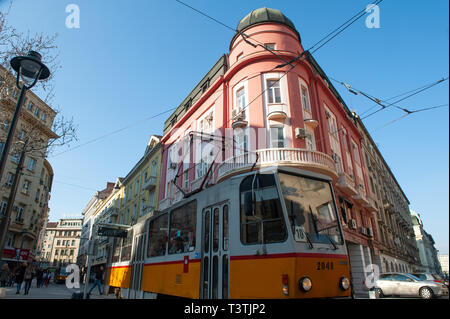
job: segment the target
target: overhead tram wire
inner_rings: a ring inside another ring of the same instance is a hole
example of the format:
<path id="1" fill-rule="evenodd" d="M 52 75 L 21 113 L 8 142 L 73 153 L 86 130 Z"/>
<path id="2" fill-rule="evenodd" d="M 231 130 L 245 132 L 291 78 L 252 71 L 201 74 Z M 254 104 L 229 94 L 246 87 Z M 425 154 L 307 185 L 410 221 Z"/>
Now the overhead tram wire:
<path id="1" fill-rule="evenodd" d="M 363 120 L 379 112 L 380 111 L 385 109 L 397 103 L 424 91 L 433 87 L 436 85 L 448 80 L 449 79 L 448 77 L 437 81 L 419 90 L 391 103 L 387 105 L 383 108 L 377 110 L 362 118 L 360 119 Z M 411 112 L 408 110 L 403 108 L 404 109 L 401 109 L 407 113 Z"/>
<path id="2" fill-rule="evenodd" d="M 88 141 L 82 144 L 80 144 L 59 153 L 49 156 L 51 158 L 55 157 L 68 152 L 79 148 L 95 142 L 97 141 L 113 135 L 125 130 L 131 128 L 149 120 L 157 117 L 169 112 L 173 111 L 178 108 L 176 107 L 175 107 L 162 112 L 147 118 L 138 121 L 121 128 L 101 136 Z"/>
<path id="3" fill-rule="evenodd" d="M 412 114 L 424 111 L 426 111 L 443 107 L 448 106 L 450 105 L 448 104 L 441 104 L 443 105 L 432 106 L 434 107 L 429 107 L 421 109 L 410 111 L 407 113 L 398 118 L 395 119 L 379 127 L 372 131 L 373 132 L 377 131 L 402 119 Z"/>
<path id="4" fill-rule="evenodd" d="M 428 86 L 428 84 L 423 86 L 422 86 L 418 88 L 411 90 L 408 91 L 392 97 L 382 101 L 383 102 L 389 102 L 389 101 L 399 97 L 405 95 L 409 94 L 415 91 L 419 90 Z M 370 111 L 379 104 L 375 104 L 368 109 L 359 115 L 360 116 L 362 116 Z"/>
<path id="5" fill-rule="evenodd" d="M 268 51 L 275 56 L 287 63 L 290 64 L 289 62 L 280 56 L 272 50 L 268 48 L 261 42 L 254 38 L 249 37 L 247 34 L 243 33 L 243 32 L 231 27 L 220 21 L 197 9 L 179 0 L 175 0 L 179 3 L 193 10 L 202 15 L 223 26 L 241 35 L 241 36 L 246 43 L 256 48 L 256 47 L 261 46 L 264 50 Z M 257 45 L 249 41 L 248 39 L 251 39 L 259 43 Z"/>
<path id="6" fill-rule="evenodd" d="M 325 36 L 314 44 L 308 49 L 303 52 L 295 58 L 289 61 L 289 64 L 293 63 L 299 59 L 303 56 L 305 52 L 310 52 L 310 54 L 313 54 L 337 36 L 354 23 L 366 14 L 366 9 L 363 9 L 342 24 L 338 27 L 332 31 L 330 32 Z M 371 5 L 376 6 L 384 0 L 377 0 L 377 2 Z M 323 41 L 326 41 L 321 45 L 315 49 L 314 48 Z M 282 64 L 277 67 L 283 67 L 287 65 L 288 64 Z M 327 40 L 326 39 L 332 35 L 333 34 L 334 34 L 332 37 Z"/>
<path id="7" fill-rule="evenodd" d="M 346 87 L 349 91 L 355 95 L 360 94 L 371 100 L 382 107 L 366 116 L 361 118 L 361 120 L 365 119 L 375 114 L 380 111 L 385 109 L 391 106 L 393 106 L 405 112 L 406 113 L 410 113 L 411 111 L 403 107 L 397 105 L 395 104 L 411 97 L 428 89 L 436 85 L 448 80 L 450 78 L 443 78 L 430 84 L 421 87 L 401 94 L 396 96 L 397 97 L 407 94 L 409 94 L 405 97 L 404 97 L 386 105 L 382 104 L 382 102 L 385 103 L 389 100 L 396 98 L 394 97 L 387 100 L 382 100 L 362 91 L 352 87 L 348 84 L 342 81 L 329 77 L 331 79 L 341 84 Z"/>

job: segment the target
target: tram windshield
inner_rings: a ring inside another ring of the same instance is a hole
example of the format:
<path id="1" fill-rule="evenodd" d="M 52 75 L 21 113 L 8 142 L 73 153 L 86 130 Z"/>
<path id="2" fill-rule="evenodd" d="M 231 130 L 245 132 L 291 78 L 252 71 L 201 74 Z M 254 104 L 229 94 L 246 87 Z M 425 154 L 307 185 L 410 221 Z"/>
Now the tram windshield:
<path id="1" fill-rule="evenodd" d="M 326 243 L 337 249 L 337 245 L 343 244 L 342 236 L 338 222 L 330 184 L 324 181 L 298 176 L 281 173 L 279 173 L 279 178 L 282 195 L 284 199 L 289 219 L 294 235 L 296 241 L 308 243 L 313 247 L 313 243 Z"/>

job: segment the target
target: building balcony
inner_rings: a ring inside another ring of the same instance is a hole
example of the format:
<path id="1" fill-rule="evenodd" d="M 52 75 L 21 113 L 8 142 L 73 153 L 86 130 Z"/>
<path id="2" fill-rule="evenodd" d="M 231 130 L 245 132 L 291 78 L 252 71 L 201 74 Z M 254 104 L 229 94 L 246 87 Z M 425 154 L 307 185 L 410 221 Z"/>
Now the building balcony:
<path id="1" fill-rule="evenodd" d="M 239 108 L 232 110 L 232 128 L 243 128 L 247 126 L 248 125 L 248 121 L 246 120 L 246 116 L 245 111 L 244 111 Z"/>
<path id="2" fill-rule="evenodd" d="M 233 175 L 248 171 L 254 167 L 260 168 L 270 166 L 289 166 L 312 171 L 330 176 L 333 180 L 337 179 L 338 175 L 335 169 L 335 163 L 331 156 L 320 152 L 303 149 L 293 148 L 272 148 L 268 149 L 261 149 L 254 152 L 250 152 L 244 153 L 226 160 L 218 166 L 218 182 Z"/>
<path id="3" fill-rule="evenodd" d="M 368 203 L 369 204 L 365 206 L 370 212 L 374 212 L 378 211 L 377 207 L 375 203 L 375 200 L 373 198 L 369 197 L 367 197 Z"/>
<path id="4" fill-rule="evenodd" d="M 152 176 L 151 176 L 144 180 L 142 187 L 145 190 L 149 190 L 149 191 L 156 187 L 156 177 Z"/>
<path id="5" fill-rule="evenodd" d="M 267 118 L 270 120 L 282 120 L 286 119 L 287 115 L 287 105 L 283 104 L 269 104 L 267 107 Z"/>
<path id="6" fill-rule="evenodd" d="M 353 179 L 346 173 L 341 169 L 339 165 L 337 165 L 338 176 L 338 180 L 336 186 L 343 193 L 351 197 L 357 195 L 357 191 L 355 187 L 355 183 Z"/>
<path id="7" fill-rule="evenodd" d="M 146 215 L 150 213 L 150 212 L 154 212 L 155 208 L 154 205 L 150 205 L 152 204 L 145 206 L 144 206 L 142 210 L 142 215 Z"/>
<path id="8" fill-rule="evenodd" d="M 358 203 L 366 207 L 369 205 L 369 201 L 367 197 L 366 196 L 364 188 L 360 185 L 357 188 L 357 194 L 353 196 L 353 199 Z"/>
<path id="9" fill-rule="evenodd" d="M 165 198 L 159 202 L 159 206 L 158 210 L 161 211 L 169 207 L 179 201 L 183 199 L 183 194 L 177 188 L 176 191 L 172 194 L 169 195 Z"/>

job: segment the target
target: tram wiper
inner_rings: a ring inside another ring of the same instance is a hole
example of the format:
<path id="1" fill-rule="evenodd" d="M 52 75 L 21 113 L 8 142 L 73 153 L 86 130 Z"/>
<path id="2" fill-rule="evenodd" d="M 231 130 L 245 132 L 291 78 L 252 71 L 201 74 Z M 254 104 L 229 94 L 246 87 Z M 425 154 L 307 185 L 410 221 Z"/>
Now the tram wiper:
<path id="1" fill-rule="evenodd" d="M 314 247 L 311 240 L 310 241 L 309 234 L 305 232 L 305 236 L 308 242 L 311 249 L 315 248 Z"/>
<path id="2" fill-rule="evenodd" d="M 327 238 L 332 245 L 334 250 L 337 250 L 338 248 L 332 239 L 327 235 L 326 236 Z"/>

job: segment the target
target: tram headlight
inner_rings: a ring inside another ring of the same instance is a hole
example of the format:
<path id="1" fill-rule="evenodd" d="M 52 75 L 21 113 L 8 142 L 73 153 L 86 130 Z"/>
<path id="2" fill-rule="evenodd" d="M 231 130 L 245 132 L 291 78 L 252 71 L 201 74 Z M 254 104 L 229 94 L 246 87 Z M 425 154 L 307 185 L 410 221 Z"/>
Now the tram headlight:
<path id="1" fill-rule="evenodd" d="M 349 279 L 345 277 L 341 277 L 340 282 L 339 280 L 339 285 L 341 289 L 345 290 L 349 289 L 350 285 L 350 283 Z"/>
<path id="2" fill-rule="evenodd" d="M 312 288 L 312 282 L 309 277 L 304 277 L 299 280 L 299 288 L 305 292 L 307 292 L 311 290 Z"/>

